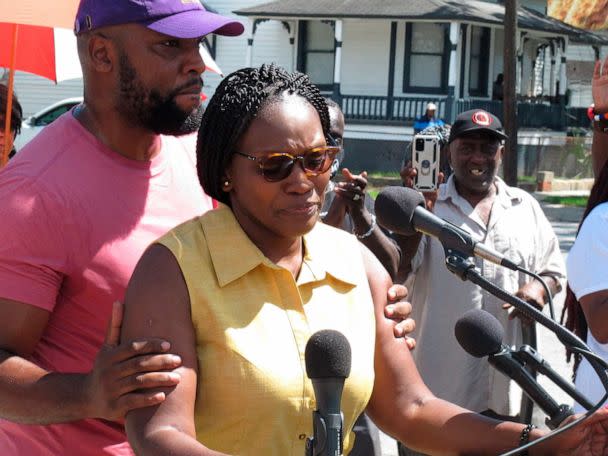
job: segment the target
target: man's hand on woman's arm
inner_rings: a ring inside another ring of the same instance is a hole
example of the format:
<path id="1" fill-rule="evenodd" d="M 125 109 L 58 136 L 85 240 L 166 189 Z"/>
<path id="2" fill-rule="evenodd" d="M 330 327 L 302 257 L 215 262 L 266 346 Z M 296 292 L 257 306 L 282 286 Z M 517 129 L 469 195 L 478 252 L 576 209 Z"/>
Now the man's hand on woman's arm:
<path id="1" fill-rule="evenodd" d="M 415 330 L 415 322 L 410 316 L 412 309 L 411 303 L 406 300 L 408 293 L 406 286 L 395 284 L 388 289 L 387 298 L 387 304 L 385 307 L 385 317 L 394 321 L 393 331 L 395 338 L 403 338 L 410 350 L 414 349 L 416 344 L 415 339 L 408 336 Z"/>
<path id="2" fill-rule="evenodd" d="M 146 251 L 136 267 L 127 289 L 125 300 L 125 314 L 121 333 L 123 338 L 151 337 L 155 334 L 161 334 L 171 341 L 173 352 L 180 356 L 183 364 L 175 371 L 180 377 L 179 383 L 172 387 L 157 389 L 166 399 L 161 403 L 151 407 L 132 410 L 126 415 L 126 431 L 130 443 L 136 453 L 149 456 L 182 455 L 219 456 L 220 453 L 209 449 L 197 441 L 194 420 L 194 412 L 197 390 L 198 366 L 196 347 L 196 338 L 190 311 L 190 300 L 187 287 L 179 266 L 174 256 L 166 247 L 155 244 Z M 167 305 L 171 310 L 171 317 L 167 318 Z"/>
<path id="3" fill-rule="evenodd" d="M 157 404 L 165 398 L 151 389 L 163 386 L 174 386 L 180 379 L 168 372 L 159 372 L 177 368 L 180 363 L 179 358 L 167 353 L 170 347 L 166 341 L 156 338 L 142 339 L 119 344 L 118 335 L 123 310 L 119 304 L 115 305 L 104 344 L 97 356 L 92 370 L 88 373 L 62 373 L 50 372 L 38 366 L 29 360 L 48 323 L 50 313 L 40 308 L 12 300 L 0 299 L 0 319 L 3 323 L 0 333 L 0 417 L 12 421 L 27 424 L 54 424 L 90 418 L 101 418 L 111 420 L 122 419 L 128 410 Z"/>

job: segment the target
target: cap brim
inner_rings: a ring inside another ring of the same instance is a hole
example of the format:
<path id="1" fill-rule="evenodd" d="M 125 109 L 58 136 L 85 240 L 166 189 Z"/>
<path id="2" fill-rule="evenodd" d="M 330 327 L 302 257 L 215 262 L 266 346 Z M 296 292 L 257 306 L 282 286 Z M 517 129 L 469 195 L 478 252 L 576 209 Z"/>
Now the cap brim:
<path id="1" fill-rule="evenodd" d="M 491 135 L 499 139 L 504 140 L 508 139 L 508 136 L 504 132 L 497 130 L 477 126 L 475 127 L 464 130 L 459 131 L 456 135 L 450 135 L 449 142 L 450 144 L 454 140 L 463 136 L 469 133 L 486 133 Z"/>
<path id="2" fill-rule="evenodd" d="M 143 24 L 149 29 L 177 38 L 196 38 L 213 33 L 226 36 L 237 36 L 242 34 L 244 30 L 244 25 L 240 22 L 227 17 L 216 14 L 200 9 L 194 9 Z"/>

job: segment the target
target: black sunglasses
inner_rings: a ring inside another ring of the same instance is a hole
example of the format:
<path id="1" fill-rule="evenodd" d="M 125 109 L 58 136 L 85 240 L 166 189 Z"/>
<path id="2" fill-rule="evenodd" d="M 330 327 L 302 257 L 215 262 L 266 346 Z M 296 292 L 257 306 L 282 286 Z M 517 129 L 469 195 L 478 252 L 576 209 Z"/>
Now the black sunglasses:
<path id="1" fill-rule="evenodd" d="M 268 153 L 261 157 L 257 157 L 236 151 L 235 153 L 257 163 L 263 177 L 270 182 L 275 182 L 283 180 L 290 175 L 296 162 L 299 161 L 307 176 L 313 177 L 324 173 L 328 171 L 335 157 L 341 148 L 337 146 L 321 146 L 306 151 L 302 154 L 296 155 L 284 152 Z"/>

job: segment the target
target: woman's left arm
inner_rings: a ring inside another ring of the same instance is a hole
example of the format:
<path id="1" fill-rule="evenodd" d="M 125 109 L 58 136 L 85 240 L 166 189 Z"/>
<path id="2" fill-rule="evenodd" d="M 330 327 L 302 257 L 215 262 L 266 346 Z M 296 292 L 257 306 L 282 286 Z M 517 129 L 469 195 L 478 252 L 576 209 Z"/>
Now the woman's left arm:
<path id="1" fill-rule="evenodd" d="M 390 279 L 375 257 L 363 246 L 363 255 L 373 299 L 376 322 L 375 379 L 373 393 L 367 408 L 368 414 L 383 431 L 403 442 L 412 449 L 438 455 L 481 454 L 495 455 L 517 447 L 524 426 L 518 423 L 497 421 L 480 415 L 435 397 L 425 385 L 418 372 L 410 353 L 403 345 L 403 341 L 393 337 L 391 324 L 384 317 L 384 307 L 386 303 L 386 291 L 390 284 Z M 608 413 L 594 417 L 594 425 L 588 424 L 584 434 L 575 430 L 558 439 L 551 439 L 549 443 L 533 449 L 530 454 L 556 454 L 598 455 L 604 453 L 588 451 L 582 446 L 590 440 L 592 435 L 601 441 L 600 445 L 602 450 L 607 448 L 605 438 L 606 430 L 601 424 L 608 422 Z M 545 431 L 533 430 L 531 440 L 541 437 Z"/>
<path id="2" fill-rule="evenodd" d="M 217 452 L 208 449 L 196 440 L 194 421 L 194 407 L 197 389 L 197 370 L 196 341 L 190 311 L 189 293 L 180 268 L 173 254 L 164 246 L 155 244 L 146 251 L 139 262 L 130 281 L 125 298 L 125 313 L 122 327 L 121 338 L 131 340 L 141 337 L 160 336 L 171 343 L 170 350 L 181 358 L 182 365 L 172 372 L 180 375 L 180 381 L 176 387 L 159 390 L 159 394 L 165 394 L 165 400 L 159 405 L 133 410 L 126 415 L 126 429 L 130 443 L 137 454 L 154 455 L 185 455 L 220 456 Z"/>

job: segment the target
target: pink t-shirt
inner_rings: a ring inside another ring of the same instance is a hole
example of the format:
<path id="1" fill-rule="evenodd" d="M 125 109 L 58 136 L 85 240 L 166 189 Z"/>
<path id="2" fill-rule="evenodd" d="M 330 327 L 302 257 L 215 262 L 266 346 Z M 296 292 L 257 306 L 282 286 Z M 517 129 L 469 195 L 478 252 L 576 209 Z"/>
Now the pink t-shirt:
<path id="1" fill-rule="evenodd" d="M 173 227 L 212 208 L 212 199 L 204 194 L 198 182 L 195 165 L 195 136 L 162 138 L 162 151 L 148 163 L 130 160 L 108 149 L 83 127 L 69 112 L 46 128 L 0 172 L 0 297 L 22 302 L 48 310 L 51 314 L 48 324 L 30 360 L 45 369 L 56 372 L 88 372 L 103 341 L 113 301 L 123 299 L 126 286 L 137 262 L 148 245 Z M 101 420 L 86 420 L 67 424 L 44 426 L 26 426 L 0 420 L 0 455 L 77 455 L 131 454 L 122 425 Z"/>

